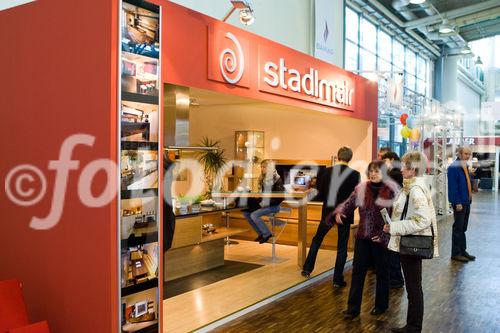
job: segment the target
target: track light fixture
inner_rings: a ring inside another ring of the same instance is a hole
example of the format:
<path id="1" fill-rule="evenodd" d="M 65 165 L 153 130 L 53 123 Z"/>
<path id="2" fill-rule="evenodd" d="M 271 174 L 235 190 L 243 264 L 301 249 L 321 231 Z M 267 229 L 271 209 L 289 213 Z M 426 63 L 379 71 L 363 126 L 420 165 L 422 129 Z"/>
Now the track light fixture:
<path id="1" fill-rule="evenodd" d="M 470 54 L 472 52 L 469 46 L 467 45 L 463 47 L 460 52 L 462 54 Z"/>
<path id="2" fill-rule="evenodd" d="M 253 9 L 250 0 L 230 0 L 232 5 L 232 7 L 225 16 L 222 21 L 225 22 L 232 14 L 236 9 L 239 9 L 239 14 L 240 22 L 245 25 L 251 25 L 255 20 L 254 14 L 253 13 Z"/>
<path id="3" fill-rule="evenodd" d="M 439 27 L 439 32 L 443 34 L 448 34 L 453 32 L 454 30 L 452 26 L 449 23 L 447 19 L 443 19 L 443 21 L 441 25 Z"/>

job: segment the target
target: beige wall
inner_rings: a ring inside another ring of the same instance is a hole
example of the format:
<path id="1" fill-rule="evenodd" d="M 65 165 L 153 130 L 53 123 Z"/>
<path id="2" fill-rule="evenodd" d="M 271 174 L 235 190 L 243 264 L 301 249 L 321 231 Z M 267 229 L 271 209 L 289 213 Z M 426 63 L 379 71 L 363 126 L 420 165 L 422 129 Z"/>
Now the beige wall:
<path id="1" fill-rule="evenodd" d="M 255 103 L 252 104 L 203 106 L 191 108 L 190 113 L 190 144 L 197 144 L 204 135 L 221 141 L 221 145 L 229 159 L 234 158 L 234 131 L 239 130 L 259 130 L 265 132 L 265 157 L 275 159 L 314 160 L 330 160 L 341 145 L 348 145 L 354 150 L 354 160 L 371 161 L 372 139 L 371 133 L 372 127 L 370 122 L 332 115 L 320 112 L 287 107 L 266 103 Z"/>
<path id="2" fill-rule="evenodd" d="M 314 0 L 285 0 L 260 1 L 252 1 L 252 3 L 256 19 L 253 24 L 246 26 L 239 22 L 239 11 L 234 12 L 226 22 L 239 28 L 264 37 L 302 52 L 311 54 L 314 40 L 314 15 L 313 6 Z M 221 20 L 232 6 L 229 0 L 211 0 L 207 1 L 193 0 L 171 0 L 171 1 L 219 20 Z"/>

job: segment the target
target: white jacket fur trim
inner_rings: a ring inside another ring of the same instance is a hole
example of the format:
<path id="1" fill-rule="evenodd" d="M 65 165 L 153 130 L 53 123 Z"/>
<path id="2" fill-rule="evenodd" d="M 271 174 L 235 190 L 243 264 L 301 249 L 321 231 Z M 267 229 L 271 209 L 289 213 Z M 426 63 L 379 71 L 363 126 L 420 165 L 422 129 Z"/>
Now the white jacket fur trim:
<path id="1" fill-rule="evenodd" d="M 390 226 L 390 230 L 391 238 L 387 248 L 398 253 L 400 249 L 400 236 L 407 235 L 432 235 L 431 225 L 433 226 L 434 234 L 434 258 L 439 256 L 437 223 L 435 210 L 430 192 L 427 188 L 423 179 L 418 177 L 413 184 L 409 185 L 409 190 L 401 190 L 394 202 L 392 217 L 392 222 Z M 410 199 L 405 220 L 401 220 L 402 211 L 403 211 L 408 191 L 409 191 Z"/>

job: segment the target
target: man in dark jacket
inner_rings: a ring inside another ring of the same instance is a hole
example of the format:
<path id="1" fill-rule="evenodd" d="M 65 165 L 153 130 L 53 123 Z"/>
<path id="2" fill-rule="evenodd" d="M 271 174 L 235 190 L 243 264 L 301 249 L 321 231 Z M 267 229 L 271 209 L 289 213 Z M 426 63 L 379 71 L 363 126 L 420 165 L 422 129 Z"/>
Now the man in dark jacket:
<path id="1" fill-rule="evenodd" d="M 339 163 L 332 167 L 327 168 L 322 174 L 318 175 L 317 187 L 319 200 L 323 201 L 322 216 L 317 231 L 314 237 L 307 257 L 303 267 L 302 274 L 305 277 L 309 277 L 314 268 L 315 263 L 318 251 L 325 236 L 332 227 L 332 224 L 327 223 L 327 219 L 332 218 L 331 214 L 337 206 L 348 198 L 360 181 L 360 174 L 356 171 L 347 165 L 352 160 L 353 152 L 349 147 L 341 147 L 338 151 L 337 156 Z M 345 218 L 345 223 L 342 225 L 337 225 L 338 229 L 337 253 L 333 281 L 334 287 L 342 287 L 346 286 L 343 276 L 343 272 L 347 256 L 347 248 L 350 232 L 350 227 L 354 220 L 354 215 L 352 214 Z"/>
<path id="2" fill-rule="evenodd" d="M 452 244 L 451 259 L 457 261 L 466 262 L 475 260 L 475 257 L 469 254 L 466 250 L 466 238 L 465 233 L 467 229 L 472 199 L 472 184 L 468 168 L 466 163 L 470 158 L 472 154 L 471 149 L 463 146 L 458 149 L 457 159 L 448 168 L 448 198 L 453 207 L 454 217 L 454 221 L 452 233 Z"/>

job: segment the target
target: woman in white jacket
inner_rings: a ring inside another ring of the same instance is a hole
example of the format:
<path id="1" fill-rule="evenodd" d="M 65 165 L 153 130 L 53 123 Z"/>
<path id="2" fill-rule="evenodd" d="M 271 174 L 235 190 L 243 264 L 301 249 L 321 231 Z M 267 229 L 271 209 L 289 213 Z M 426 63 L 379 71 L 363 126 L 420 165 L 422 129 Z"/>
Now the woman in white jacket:
<path id="1" fill-rule="evenodd" d="M 400 242 L 400 237 L 406 235 L 425 235 L 430 236 L 434 231 L 434 257 L 438 256 L 438 240 L 436 218 L 435 210 L 433 205 L 431 195 L 422 177 L 427 167 L 427 161 L 425 155 L 419 152 L 409 152 L 402 157 L 402 170 L 404 181 L 403 188 L 395 200 L 392 217 L 392 224 L 384 226 L 384 231 L 390 233 L 391 237 L 388 248 L 393 251 L 399 252 Z M 422 326 L 424 309 L 422 285 L 422 259 L 415 257 L 401 255 L 401 264 L 406 284 L 408 301 L 407 322 L 406 326 L 399 328 L 393 328 L 392 332 L 421 332 Z M 408 206 L 406 216 L 401 218 L 407 198 L 408 197 Z"/>

